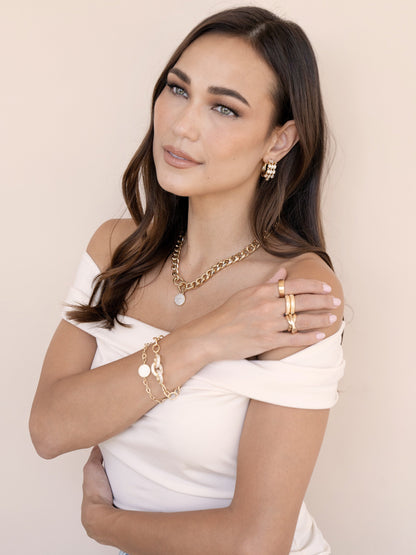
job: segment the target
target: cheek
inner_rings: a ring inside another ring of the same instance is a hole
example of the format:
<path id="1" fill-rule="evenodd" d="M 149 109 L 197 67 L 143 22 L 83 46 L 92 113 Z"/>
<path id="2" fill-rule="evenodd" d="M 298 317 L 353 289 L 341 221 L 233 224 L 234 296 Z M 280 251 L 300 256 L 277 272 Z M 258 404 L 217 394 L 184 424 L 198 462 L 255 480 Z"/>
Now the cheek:
<path id="1" fill-rule="evenodd" d="M 262 156 L 264 145 L 264 136 L 259 134 L 256 129 L 251 126 L 240 125 L 236 125 L 232 132 L 224 132 L 224 129 L 219 129 L 213 130 L 210 140 L 210 144 L 214 146 L 211 152 L 215 151 L 215 158 L 222 163 L 230 165 L 236 165 L 249 166 L 257 164 Z"/>
<path id="2" fill-rule="evenodd" d="M 153 119 L 155 136 L 159 132 L 163 130 L 163 129 L 167 124 L 167 114 L 168 112 L 165 99 L 164 98 L 164 94 L 163 91 L 158 98 L 155 103 L 154 110 L 154 114 Z"/>

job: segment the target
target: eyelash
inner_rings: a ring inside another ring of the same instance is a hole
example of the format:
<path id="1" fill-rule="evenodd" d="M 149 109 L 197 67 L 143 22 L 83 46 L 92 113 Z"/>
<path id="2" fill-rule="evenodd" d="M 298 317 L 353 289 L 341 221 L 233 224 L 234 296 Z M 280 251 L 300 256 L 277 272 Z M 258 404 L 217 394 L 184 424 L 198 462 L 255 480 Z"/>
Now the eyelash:
<path id="1" fill-rule="evenodd" d="M 228 112 L 229 113 L 224 113 L 218 110 L 215 110 L 221 115 L 227 117 L 235 118 L 240 117 L 240 115 L 236 110 L 232 109 L 227 106 L 223 104 L 215 104 L 214 108 L 225 108 Z M 186 90 L 182 87 L 174 83 L 171 83 L 167 82 L 166 85 L 175 96 L 185 96 L 182 94 L 178 94 L 175 90 L 175 89 L 179 89 L 184 92 L 186 93 Z"/>

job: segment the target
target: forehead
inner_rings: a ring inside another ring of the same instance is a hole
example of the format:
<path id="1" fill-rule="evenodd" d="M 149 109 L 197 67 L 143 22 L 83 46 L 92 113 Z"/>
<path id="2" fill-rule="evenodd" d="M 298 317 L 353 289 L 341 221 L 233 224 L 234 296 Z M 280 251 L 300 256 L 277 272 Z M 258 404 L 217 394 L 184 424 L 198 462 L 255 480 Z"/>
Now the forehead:
<path id="1" fill-rule="evenodd" d="M 215 33 L 207 33 L 194 41 L 182 54 L 175 66 L 183 71 L 190 77 L 192 85 L 204 87 L 215 86 L 221 86 L 235 89 L 246 97 L 250 104 L 260 102 L 271 95 L 276 85 L 276 79 L 273 71 L 269 66 L 247 41 L 241 38 Z"/>

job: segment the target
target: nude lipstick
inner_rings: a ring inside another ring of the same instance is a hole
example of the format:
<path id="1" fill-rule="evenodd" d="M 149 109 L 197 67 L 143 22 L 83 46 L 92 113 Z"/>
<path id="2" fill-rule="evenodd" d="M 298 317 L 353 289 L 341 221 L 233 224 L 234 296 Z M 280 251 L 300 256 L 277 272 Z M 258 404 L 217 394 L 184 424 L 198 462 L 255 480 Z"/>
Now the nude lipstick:
<path id="1" fill-rule="evenodd" d="M 200 165 L 201 163 L 193 159 L 190 155 L 185 152 L 178 149 L 170 145 L 163 146 L 164 154 L 164 158 L 167 163 L 172 166 L 180 169 L 184 169 L 194 167 Z"/>

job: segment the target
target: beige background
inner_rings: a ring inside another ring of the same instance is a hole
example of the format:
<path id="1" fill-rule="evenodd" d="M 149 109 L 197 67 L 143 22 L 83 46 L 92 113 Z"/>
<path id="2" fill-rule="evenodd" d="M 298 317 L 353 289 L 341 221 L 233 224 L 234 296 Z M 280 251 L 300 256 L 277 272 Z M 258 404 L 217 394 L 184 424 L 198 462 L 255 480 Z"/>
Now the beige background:
<path id="1" fill-rule="evenodd" d="M 195 23 L 210 13 L 240 3 L 193 0 L 180 1 L 180 11 L 172 1 L 85 0 L 57 1 L 4 0 L 0 1 L 1 111 L 1 258 L 2 370 L 0 376 L 2 454 L 1 458 L 2 498 L 0 520 L 2 554 L 62 555 L 111 553 L 115 550 L 97 545 L 85 535 L 79 520 L 82 465 L 88 453 L 78 451 L 47 462 L 37 456 L 29 440 L 27 420 L 44 353 L 59 319 L 60 304 L 72 279 L 79 257 L 93 231 L 102 221 L 123 214 L 120 186 L 121 176 L 148 123 L 151 87 L 171 51 Z M 410 0 L 367 2 L 352 0 L 284 0 L 260 4 L 300 23 L 314 44 L 320 65 L 325 102 L 337 148 L 325 195 L 324 211 L 329 250 L 345 289 L 348 306 L 346 313 L 345 354 L 348 363 L 339 402 L 331 416 L 326 438 L 307 496 L 309 508 L 338 555 L 384 555 L 416 553 L 414 534 L 416 480 L 414 350 L 414 208 L 415 50 L 415 8 Z"/>

